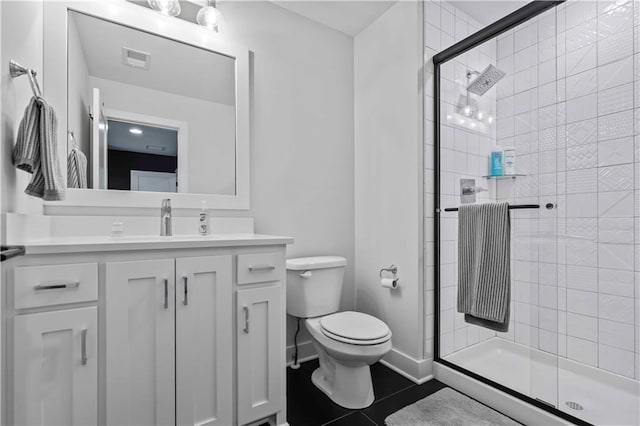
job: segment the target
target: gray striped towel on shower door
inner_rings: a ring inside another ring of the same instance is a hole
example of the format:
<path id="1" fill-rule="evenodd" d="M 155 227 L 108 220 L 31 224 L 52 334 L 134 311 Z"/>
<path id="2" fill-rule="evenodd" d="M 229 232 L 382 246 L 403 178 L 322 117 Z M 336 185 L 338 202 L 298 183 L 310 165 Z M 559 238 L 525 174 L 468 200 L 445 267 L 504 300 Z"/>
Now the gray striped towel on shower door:
<path id="1" fill-rule="evenodd" d="M 458 214 L 458 288 L 457 311 L 465 314 L 465 321 L 498 331 L 507 331 L 509 323 L 510 283 L 510 222 L 508 201 L 497 203 L 469 204 L 460 206 Z"/>

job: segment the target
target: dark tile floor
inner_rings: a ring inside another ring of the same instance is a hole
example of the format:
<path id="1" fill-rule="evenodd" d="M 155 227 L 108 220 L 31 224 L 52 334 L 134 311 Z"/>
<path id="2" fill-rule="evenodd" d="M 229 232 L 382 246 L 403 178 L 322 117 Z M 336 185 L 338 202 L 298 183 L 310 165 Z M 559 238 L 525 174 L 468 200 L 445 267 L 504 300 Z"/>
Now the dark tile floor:
<path id="1" fill-rule="evenodd" d="M 290 426 L 318 426 L 322 425 L 341 426 L 370 426 L 374 425 L 383 426 L 385 418 L 396 411 L 421 399 L 445 387 L 442 383 L 434 380 L 418 385 L 379 363 L 372 365 L 371 370 L 375 399 L 372 405 L 362 410 L 351 410 L 341 407 L 334 403 L 311 382 L 311 374 L 318 366 L 318 360 L 313 360 L 301 364 L 301 369 L 295 370 L 287 367 L 287 418 Z"/>

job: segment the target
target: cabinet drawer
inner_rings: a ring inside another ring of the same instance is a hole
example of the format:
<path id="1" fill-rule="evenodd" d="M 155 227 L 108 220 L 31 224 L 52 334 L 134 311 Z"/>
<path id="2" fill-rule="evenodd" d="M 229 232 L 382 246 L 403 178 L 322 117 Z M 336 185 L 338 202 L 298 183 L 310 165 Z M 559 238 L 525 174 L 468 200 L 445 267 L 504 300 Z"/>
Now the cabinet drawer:
<path id="1" fill-rule="evenodd" d="M 15 271 L 14 290 L 14 305 L 16 309 L 46 306 L 98 300 L 98 272 L 97 263 L 83 263 L 81 264 L 73 264 L 17 267 Z"/>
<path id="2" fill-rule="evenodd" d="M 273 281 L 281 279 L 284 265 L 281 253 L 273 252 L 275 253 L 245 254 L 238 255 L 237 260 L 237 280 L 238 284 L 244 284 Z"/>

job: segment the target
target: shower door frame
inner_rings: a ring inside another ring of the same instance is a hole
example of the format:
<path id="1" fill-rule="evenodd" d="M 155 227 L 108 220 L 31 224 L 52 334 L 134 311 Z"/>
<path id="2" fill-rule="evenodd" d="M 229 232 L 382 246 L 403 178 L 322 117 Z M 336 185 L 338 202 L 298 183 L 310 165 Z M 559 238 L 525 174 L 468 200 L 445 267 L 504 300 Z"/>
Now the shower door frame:
<path id="1" fill-rule="evenodd" d="M 483 383 L 534 406 L 578 425 L 589 425 L 591 424 L 545 403 L 455 364 L 440 357 L 440 235 L 440 224 L 442 207 L 440 197 L 441 180 L 440 175 L 441 170 L 440 141 L 441 110 L 440 103 L 440 66 L 445 62 L 509 30 L 563 3 L 567 0 L 551 1 L 536 0 L 529 3 L 519 9 L 471 35 L 466 38 L 433 56 L 434 76 L 434 205 L 435 212 L 434 229 L 434 284 L 434 361 Z"/>

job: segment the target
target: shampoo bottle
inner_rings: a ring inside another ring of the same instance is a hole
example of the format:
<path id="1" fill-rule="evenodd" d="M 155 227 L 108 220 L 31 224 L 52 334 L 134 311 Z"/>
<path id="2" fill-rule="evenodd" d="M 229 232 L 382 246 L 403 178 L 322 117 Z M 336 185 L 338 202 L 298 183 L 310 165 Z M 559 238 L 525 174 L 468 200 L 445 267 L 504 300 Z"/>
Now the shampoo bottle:
<path id="1" fill-rule="evenodd" d="M 505 175 L 516 175 L 516 152 L 514 148 L 505 148 L 503 155 L 503 171 Z"/>
<path id="2" fill-rule="evenodd" d="M 206 201 L 203 200 L 201 203 L 202 207 L 199 216 L 199 234 L 203 236 L 208 235 L 208 212 L 206 206 Z"/>
<path id="3" fill-rule="evenodd" d="M 490 155 L 490 169 L 489 176 L 501 176 L 504 174 L 503 163 L 503 151 L 500 149 L 493 149 Z"/>

